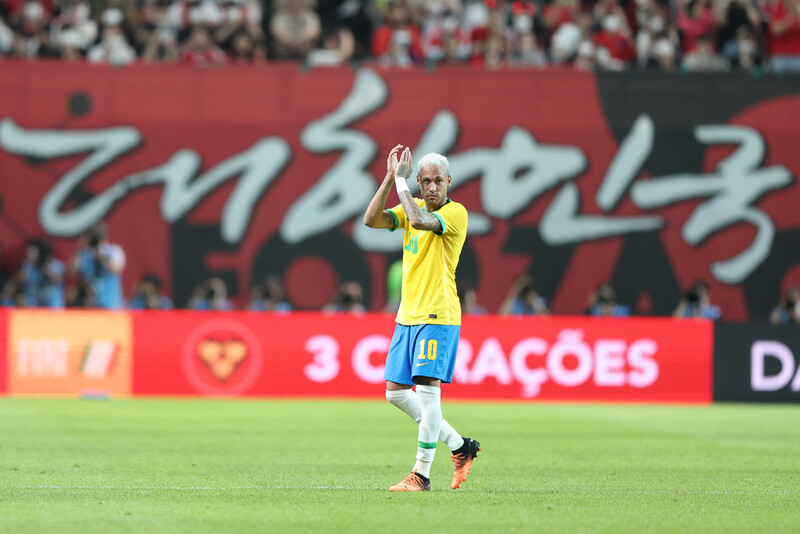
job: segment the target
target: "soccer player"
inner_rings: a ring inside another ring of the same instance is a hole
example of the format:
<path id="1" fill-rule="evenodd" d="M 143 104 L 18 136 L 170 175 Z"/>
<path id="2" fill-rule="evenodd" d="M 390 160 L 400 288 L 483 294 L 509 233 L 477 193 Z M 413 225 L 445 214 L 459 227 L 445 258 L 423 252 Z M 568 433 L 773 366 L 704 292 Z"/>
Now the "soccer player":
<path id="1" fill-rule="evenodd" d="M 451 383 L 454 369 L 461 322 L 461 311 L 456 289 L 455 272 L 466 236 L 468 215 L 464 206 L 449 199 L 446 194 L 451 181 L 448 160 L 442 155 L 431 153 L 420 159 L 417 177 L 421 199 L 416 199 L 411 195 L 406 181 L 411 176 L 413 167 L 410 149 L 398 144 L 388 155 L 386 176 L 370 203 L 364 216 L 364 224 L 372 228 L 404 229 L 404 236 L 401 303 L 396 318 L 397 323 L 387 358 L 385 375 L 387 400 L 409 415 L 419 425 L 416 461 L 411 473 L 402 481 L 391 487 L 390 491 L 426 491 L 430 489 L 430 471 L 438 441 L 444 442 L 452 452 L 454 471 L 451 487 L 456 490 L 466 478 L 480 445 L 476 440 L 461 437 L 455 429 L 442 418 L 441 399 L 441 383 Z M 385 209 L 387 198 L 394 184 L 401 202 L 392 209 Z M 416 384 L 416 393 L 411 389 Z"/>

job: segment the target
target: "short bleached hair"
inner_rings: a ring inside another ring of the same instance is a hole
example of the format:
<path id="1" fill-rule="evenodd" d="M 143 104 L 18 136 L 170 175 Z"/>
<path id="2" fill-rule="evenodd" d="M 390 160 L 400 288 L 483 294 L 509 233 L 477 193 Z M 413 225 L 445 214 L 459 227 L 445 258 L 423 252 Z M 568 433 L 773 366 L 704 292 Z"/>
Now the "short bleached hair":
<path id="1" fill-rule="evenodd" d="M 441 173 L 443 171 L 446 176 L 450 176 L 449 161 L 445 156 L 437 153 L 428 153 L 419 160 L 418 165 L 418 175 L 422 167 L 429 166 L 434 166 L 438 168 Z"/>

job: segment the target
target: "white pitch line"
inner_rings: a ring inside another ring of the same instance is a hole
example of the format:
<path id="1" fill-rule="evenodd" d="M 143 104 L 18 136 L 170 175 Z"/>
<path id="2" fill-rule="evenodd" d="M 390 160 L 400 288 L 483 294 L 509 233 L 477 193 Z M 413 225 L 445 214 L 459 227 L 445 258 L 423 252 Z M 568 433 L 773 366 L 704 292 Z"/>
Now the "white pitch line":
<path id="1" fill-rule="evenodd" d="M 14 486 L 0 486 L 0 490 L 21 490 L 26 489 L 43 490 L 47 489 L 64 490 L 99 490 L 122 491 L 252 491 L 287 490 L 338 490 L 365 491 L 384 491 L 386 487 L 315 486 L 282 485 L 278 486 L 234 486 L 230 487 L 196 486 L 183 487 L 177 486 L 100 486 L 78 485 L 18 485 Z M 726 495 L 749 496 L 760 495 L 783 496 L 797 495 L 799 492 L 766 490 L 762 491 L 741 491 L 719 490 L 695 491 L 673 490 L 636 490 L 608 489 L 607 492 L 618 493 L 632 493 L 656 495 Z M 550 490 L 544 488 L 537 490 L 522 490 L 516 489 L 488 490 L 496 494 L 512 494 L 517 493 L 536 494 L 592 493 L 585 490 L 577 489 L 569 491 L 559 490 Z M 481 491 L 478 487 L 472 491 Z"/>
<path id="2" fill-rule="evenodd" d="M 60 490 L 65 489 L 75 489 L 125 491 L 135 491 L 139 490 L 146 491 L 166 490 L 171 491 L 238 491 L 261 490 L 305 490 L 309 489 L 324 490 L 364 490 L 362 491 L 385 489 L 381 487 L 370 488 L 360 487 L 336 486 L 238 486 L 234 487 L 192 486 L 188 487 L 170 486 L 100 486 L 78 485 L 17 485 L 15 486 L 0 486 L 0 490 L 5 489 L 56 489 Z"/>
<path id="3" fill-rule="evenodd" d="M 218 491 L 241 490 L 262 489 L 258 487 L 190 487 L 164 486 L 155 487 L 141 486 L 100 486 L 78 485 L 20 485 L 18 486 L 8 486 L 7 489 L 87 489 L 110 490 L 122 491 L 139 490 L 163 490 L 186 491 Z"/>

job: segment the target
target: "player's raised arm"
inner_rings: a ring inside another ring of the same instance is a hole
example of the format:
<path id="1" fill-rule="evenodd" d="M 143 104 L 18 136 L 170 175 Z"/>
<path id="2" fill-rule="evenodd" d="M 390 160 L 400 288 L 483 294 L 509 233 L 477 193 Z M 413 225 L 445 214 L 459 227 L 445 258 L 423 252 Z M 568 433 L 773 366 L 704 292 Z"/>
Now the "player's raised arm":
<path id="1" fill-rule="evenodd" d="M 413 169 L 413 164 L 410 149 L 406 147 L 403 152 L 396 168 L 396 183 L 398 195 L 410 225 L 417 230 L 422 230 L 433 231 L 434 233 L 441 234 L 443 230 L 440 220 L 432 214 L 424 211 L 420 208 L 414 200 L 407 186 L 406 180 L 410 177 Z"/>
<path id="2" fill-rule="evenodd" d="M 387 173 L 382 183 L 370 202 L 364 216 L 363 221 L 366 226 L 373 228 L 393 228 L 394 220 L 392 216 L 384 210 L 388 196 L 395 181 L 396 169 L 398 165 L 398 151 L 403 148 L 403 145 L 397 145 L 392 149 L 387 160 Z"/>

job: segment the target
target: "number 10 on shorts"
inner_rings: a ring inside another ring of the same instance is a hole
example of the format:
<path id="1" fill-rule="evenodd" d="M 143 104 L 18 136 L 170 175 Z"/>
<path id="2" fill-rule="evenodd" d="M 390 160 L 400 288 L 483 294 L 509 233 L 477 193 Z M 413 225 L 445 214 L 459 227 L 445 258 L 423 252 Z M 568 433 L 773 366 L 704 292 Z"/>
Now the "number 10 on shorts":
<path id="1" fill-rule="evenodd" d="M 428 340 L 424 339 L 420 339 L 420 352 L 418 356 L 418 360 L 435 360 L 437 356 L 438 343 L 436 339 L 432 339 Z M 425 350 L 426 348 L 426 340 L 427 342 L 427 355 Z"/>

